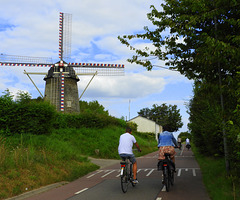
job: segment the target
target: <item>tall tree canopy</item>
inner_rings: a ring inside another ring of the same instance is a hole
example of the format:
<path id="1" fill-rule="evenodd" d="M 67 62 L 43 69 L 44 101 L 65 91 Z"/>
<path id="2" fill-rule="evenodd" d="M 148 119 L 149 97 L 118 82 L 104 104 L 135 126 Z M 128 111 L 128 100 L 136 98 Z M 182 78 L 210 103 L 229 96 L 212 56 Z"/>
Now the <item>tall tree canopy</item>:
<path id="1" fill-rule="evenodd" d="M 151 5 L 151 13 L 147 14 L 148 18 L 156 28 L 155 30 L 145 27 L 145 33 L 132 35 L 119 36 L 120 41 L 136 53 L 131 59 L 128 59 L 129 62 L 133 63 L 141 64 L 150 71 L 154 65 L 154 58 L 166 61 L 166 65 L 170 66 L 170 69 L 174 69 L 191 79 L 210 79 L 218 78 L 219 68 L 219 63 L 221 74 L 236 75 L 236 68 L 239 64 L 240 58 L 240 25 L 239 21 L 240 15 L 240 3 L 236 0 L 200 0 L 196 1 L 188 0 L 165 0 L 165 4 L 161 4 L 163 11 L 158 11 L 155 6 Z M 153 45 L 153 48 L 136 49 L 130 42 L 134 39 L 142 39 Z"/>
<path id="2" fill-rule="evenodd" d="M 180 110 L 179 109 L 178 110 L 176 105 L 171 105 L 167 106 L 166 104 L 163 104 L 160 106 L 156 104 L 154 104 L 151 109 L 147 108 L 145 108 L 141 109 L 138 113 L 139 115 L 150 119 L 154 121 L 158 124 L 163 126 L 168 125 L 170 128 L 172 132 L 176 131 L 183 126 L 183 124 L 181 120 Z"/>

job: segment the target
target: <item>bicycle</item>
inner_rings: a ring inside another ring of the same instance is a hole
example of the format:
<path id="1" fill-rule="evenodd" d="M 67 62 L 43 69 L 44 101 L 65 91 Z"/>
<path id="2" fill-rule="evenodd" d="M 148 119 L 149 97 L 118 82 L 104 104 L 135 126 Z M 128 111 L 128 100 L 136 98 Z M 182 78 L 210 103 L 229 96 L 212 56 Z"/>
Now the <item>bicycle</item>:
<path id="1" fill-rule="evenodd" d="M 165 158 L 164 160 L 160 160 L 158 163 L 158 170 L 162 170 L 163 172 L 163 184 L 165 185 L 167 193 L 168 191 L 169 193 L 170 186 L 173 186 L 174 184 L 174 180 L 175 166 L 171 159 L 170 158 L 170 154 L 166 153 L 164 154 Z"/>
<path id="2" fill-rule="evenodd" d="M 186 148 L 188 149 L 188 152 L 191 147 L 191 145 L 190 144 L 186 144 Z"/>
<path id="3" fill-rule="evenodd" d="M 129 157 L 125 157 L 127 158 L 123 158 L 126 160 L 120 162 L 121 166 L 120 174 L 121 178 L 121 187 L 123 192 L 126 193 L 128 188 L 128 185 L 131 183 L 134 188 L 136 184 L 133 183 L 133 177 L 132 164 L 129 159 Z"/>

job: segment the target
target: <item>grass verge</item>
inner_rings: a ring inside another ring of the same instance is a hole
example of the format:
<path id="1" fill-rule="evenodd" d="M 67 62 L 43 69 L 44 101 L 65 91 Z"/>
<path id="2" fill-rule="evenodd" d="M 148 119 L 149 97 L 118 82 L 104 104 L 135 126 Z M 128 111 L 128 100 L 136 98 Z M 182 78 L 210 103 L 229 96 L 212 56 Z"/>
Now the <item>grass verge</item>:
<path id="1" fill-rule="evenodd" d="M 85 128 L 79 129 L 63 129 L 55 130 L 52 134 L 46 135 L 17 134 L 13 136 L 0 136 L 0 200 L 18 195 L 24 192 L 28 191 L 50 184 L 62 181 L 71 181 L 99 168 L 88 160 L 88 156 L 99 158 L 104 158 L 119 159 L 119 157 L 117 149 L 120 135 L 125 131 L 122 128 L 117 127 L 98 129 L 89 129 Z M 157 150 L 156 140 L 150 136 L 145 136 L 141 134 L 134 134 L 143 152 L 140 154 L 136 153 L 136 156 L 146 154 L 151 152 Z"/>
<path id="2" fill-rule="evenodd" d="M 240 184 L 239 180 L 232 176 L 228 177 L 226 173 L 225 166 L 225 162 L 224 158 L 219 158 L 207 157 L 199 154 L 196 148 L 192 148 L 193 151 L 198 163 L 200 166 L 203 178 L 203 181 L 211 199 L 214 200 L 236 200 L 240 199 Z"/>

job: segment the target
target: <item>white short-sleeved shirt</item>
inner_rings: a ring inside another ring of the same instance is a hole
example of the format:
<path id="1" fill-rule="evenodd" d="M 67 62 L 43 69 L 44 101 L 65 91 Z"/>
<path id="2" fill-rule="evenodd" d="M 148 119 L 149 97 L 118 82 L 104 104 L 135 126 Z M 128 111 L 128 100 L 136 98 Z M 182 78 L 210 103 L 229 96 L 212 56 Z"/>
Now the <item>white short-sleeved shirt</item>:
<path id="1" fill-rule="evenodd" d="M 119 140 L 118 153 L 121 154 L 133 154 L 132 149 L 133 144 L 136 143 L 136 140 L 134 136 L 129 133 L 125 133 L 121 135 Z"/>

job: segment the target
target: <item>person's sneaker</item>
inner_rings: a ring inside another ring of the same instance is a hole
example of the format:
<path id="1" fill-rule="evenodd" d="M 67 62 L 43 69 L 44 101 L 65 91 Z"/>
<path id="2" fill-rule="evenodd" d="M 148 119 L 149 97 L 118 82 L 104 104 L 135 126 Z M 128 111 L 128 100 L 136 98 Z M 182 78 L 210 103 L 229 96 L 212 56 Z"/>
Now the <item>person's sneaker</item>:
<path id="1" fill-rule="evenodd" d="M 136 179 L 135 179 L 131 182 L 134 184 L 138 184 L 140 182 Z"/>

